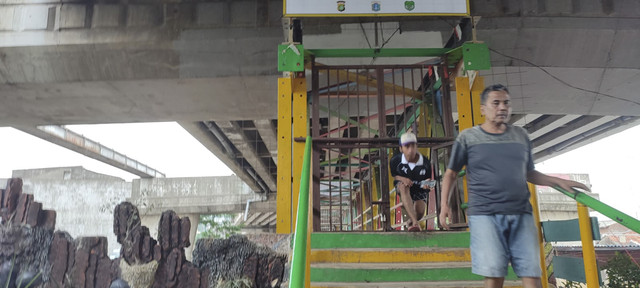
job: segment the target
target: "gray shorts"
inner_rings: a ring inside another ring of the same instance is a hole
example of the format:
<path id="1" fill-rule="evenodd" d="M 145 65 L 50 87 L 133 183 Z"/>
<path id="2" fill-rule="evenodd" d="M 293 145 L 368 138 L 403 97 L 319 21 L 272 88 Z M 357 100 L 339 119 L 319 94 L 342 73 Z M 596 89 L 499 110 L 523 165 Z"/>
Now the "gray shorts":
<path id="1" fill-rule="evenodd" d="M 471 240 L 472 273 L 487 277 L 503 277 L 507 275 L 509 261 L 517 277 L 530 277 L 537 278 L 541 277 L 540 254 L 537 229 L 531 214 L 506 215 L 497 214 L 495 215 L 469 215 L 469 224 Z"/>

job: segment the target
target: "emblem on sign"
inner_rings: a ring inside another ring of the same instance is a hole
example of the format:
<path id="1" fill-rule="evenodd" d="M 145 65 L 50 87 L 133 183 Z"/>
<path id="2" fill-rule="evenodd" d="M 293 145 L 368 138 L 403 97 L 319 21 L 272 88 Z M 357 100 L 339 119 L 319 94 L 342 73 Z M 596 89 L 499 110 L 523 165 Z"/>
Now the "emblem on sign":
<path id="1" fill-rule="evenodd" d="M 404 4 L 406 10 L 411 11 L 415 9 L 415 2 L 413 1 L 405 1 Z"/>
<path id="2" fill-rule="evenodd" d="M 340 13 L 341 12 L 345 11 L 346 7 L 345 6 L 345 1 L 337 1 L 337 9 Z"/>
<path id="3" fill-rule="evenodd" d="M 372 2 L 371 7 L 372 7 L 372 11 L 376 12 L 380 11 L 381 6 L 380 2 L 379 2 L 375 1 L 377 2 Z"/>

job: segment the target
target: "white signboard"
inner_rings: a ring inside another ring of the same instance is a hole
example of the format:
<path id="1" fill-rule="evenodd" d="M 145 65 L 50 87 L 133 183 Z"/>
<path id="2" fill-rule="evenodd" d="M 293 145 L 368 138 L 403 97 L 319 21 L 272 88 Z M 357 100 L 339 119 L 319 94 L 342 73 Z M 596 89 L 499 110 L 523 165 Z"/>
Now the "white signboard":
<path id="1" fill-rule="evenodd" d="M 336 17 L 347 16 L 351 17 L 356 16 L 418 16 L 422 15 L 437 16 L 470 16 L 468 0 L 342 0 L 338 1 L 334 0 L 284 0 L 284 17 Z"/>

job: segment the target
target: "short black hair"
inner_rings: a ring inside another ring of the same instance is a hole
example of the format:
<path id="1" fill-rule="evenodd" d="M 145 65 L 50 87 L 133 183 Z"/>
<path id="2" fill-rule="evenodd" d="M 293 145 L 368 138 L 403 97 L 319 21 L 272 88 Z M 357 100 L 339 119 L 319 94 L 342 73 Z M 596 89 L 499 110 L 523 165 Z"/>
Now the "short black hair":
<path id="1" fill-rule="evenodd" d="M 508 95 L 509 93 L 509 91 L 507 87 L 501 84 L 495 84 L 489 86 L 484 89 L 481 95 L 481 104 L 485 104 L 488 98 L 488 94 L 491 92 L 498 91 L 505 91 Z"/>

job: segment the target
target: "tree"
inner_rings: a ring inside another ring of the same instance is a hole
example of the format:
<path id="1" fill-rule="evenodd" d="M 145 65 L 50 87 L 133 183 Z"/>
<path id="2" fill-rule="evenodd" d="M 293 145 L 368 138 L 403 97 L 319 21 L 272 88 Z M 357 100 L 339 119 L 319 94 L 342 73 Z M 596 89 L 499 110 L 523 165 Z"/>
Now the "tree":
<path id="1" fill-rule="evenodd" d="M 213 215 L 201 215 L 200 218 L 199 230 L 203 229 L 202 232 L 198 233 L 196 238 L 198 239 L 202 238 L 225 239 L 234 234 L 236 234 L 242 229 L 242 225 L 234 225 L 233 222 L 234 214 L 215 214 Z"/>
<path id="2" fill-rule="evenodd" d="M 609 283 L 607 287 L 616 288 L 621 288 L 632 287 L 636 288 L 640 286 L 640 267 L 626 254 L 616 252 L 615 256 L 608 261 L 604 268 L 607 269 L 607 274 Z"/>

